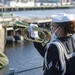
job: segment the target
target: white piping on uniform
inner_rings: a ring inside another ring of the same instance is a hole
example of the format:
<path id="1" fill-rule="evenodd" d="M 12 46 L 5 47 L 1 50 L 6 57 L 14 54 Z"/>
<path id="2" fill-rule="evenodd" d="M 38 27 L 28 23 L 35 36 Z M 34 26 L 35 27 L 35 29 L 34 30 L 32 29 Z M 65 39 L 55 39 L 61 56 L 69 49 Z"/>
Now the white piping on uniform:
<path id="1" fill-rule="evenodd" d="M 61 64 L 61 68 L 63 72 L 62 75 L 64 75 L 66 71 L 66 67 L 65 56 L 64 57 L 65 53 L 64 55 L 64 49 L 59 42 L 55 42 L 54 44 L 56 45 L 58 49 L 60 62 Z"/>
<path id="2" fill-rule="evenodd" d="M 64 74 L 66 71 L 66 64 L 64 60 L 65 60 L 64 55 L 64 53 L 62 49 L 61 51 L 59 47 L 61 46 L 57 45 L 60 43 L 56 42 L 51 42 L 50 45 L 53 44 L 55 44 L 57 47 L 58 48 L 59 56 L 60 61 L 63 73 L 62 75 L 64 75 Z M 52 60 L 47 66 L 47 54 L 48 50 L 47 49 L 45 56 L 45 65 L 47 69 L 50 69 L 52 66 Z"/>
<path id="3" fill-rule="evenodd" d="M 50 42 L 47 47 L 47 50 L 45 56 L 45 65 L 47 69 L 50 69 L 52 66 L 52 60 L 48 65 L 47 62 L 47 54 L 49 46 L 52 44 L 56 45 L 58 49 L 60 62 L 61 64 L 61 68 L 63 72 L 62 75 L 64 75 L 66 71 L 66 65 L 65 56 L 68 60 L 69 59 L 75 56 L 75 52 L 68 54 L 67 53 L 65 48 L 63 44 L 60 40 L 57 39 L 55 42 Z"/>

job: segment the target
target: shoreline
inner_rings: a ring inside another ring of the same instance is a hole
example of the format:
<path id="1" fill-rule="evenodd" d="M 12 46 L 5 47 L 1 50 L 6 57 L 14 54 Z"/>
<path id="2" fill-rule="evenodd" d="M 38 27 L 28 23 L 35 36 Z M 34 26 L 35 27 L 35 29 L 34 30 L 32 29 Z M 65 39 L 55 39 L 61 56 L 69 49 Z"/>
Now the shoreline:
<path id="1" fill-rule="evenodd" d="M 34 7 L 0 7 L 0 12 L 4 12 L 13 11 L 19 11 L 32 10 L 41 10 L 54 9 L 68 9 L 75 8 L 75 5 L 72 5 L 68 6 L 44 6 L 36 7 L 38 6 Z"/>

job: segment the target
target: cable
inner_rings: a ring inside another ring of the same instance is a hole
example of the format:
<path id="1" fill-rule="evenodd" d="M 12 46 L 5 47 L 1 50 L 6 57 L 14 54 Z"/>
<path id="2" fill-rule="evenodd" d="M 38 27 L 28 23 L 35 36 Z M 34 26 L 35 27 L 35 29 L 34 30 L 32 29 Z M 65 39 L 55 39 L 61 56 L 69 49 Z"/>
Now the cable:
<path id="1" fill-rule="evenodd" d="M 14 71 L 9 74 L 6 75 L 12 75 L 21 73 L 32 70 L 44 67 L 42 66 L 38 66 L 40 67 L 36 67 L 24 70 L 16 72 L 14 72 Z"/>

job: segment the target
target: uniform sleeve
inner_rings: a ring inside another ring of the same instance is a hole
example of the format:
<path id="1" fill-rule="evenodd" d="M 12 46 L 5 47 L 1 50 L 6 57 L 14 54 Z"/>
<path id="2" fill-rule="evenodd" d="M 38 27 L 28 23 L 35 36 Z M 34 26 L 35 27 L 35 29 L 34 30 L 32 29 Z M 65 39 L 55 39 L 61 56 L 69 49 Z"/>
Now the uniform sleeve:
<path id="1" fill-rule="evenodd" d="M 60 75 L 60 72 L 61 68 L 59 59 L 58 48 L 53 44 L 51 44 L 48 50 L 47 55 L 47 62 L 48 68 L 49 68 L 47 73 L 49 74 L 47 75 Z"/>
<path id="2" fill-rule="evenodd" d="M 0 70 L 7 66 L 9 62 L 8 58 L 7 57 L 4 53 L 0 51 Z"/>
<path id="3" fill-rule="evenodd" d="M 46 50 L 46 45 L 43 45 L 40 43 L 33 42 L 34 46 L 41 55 L 43 57 L 44 57 Z"/>

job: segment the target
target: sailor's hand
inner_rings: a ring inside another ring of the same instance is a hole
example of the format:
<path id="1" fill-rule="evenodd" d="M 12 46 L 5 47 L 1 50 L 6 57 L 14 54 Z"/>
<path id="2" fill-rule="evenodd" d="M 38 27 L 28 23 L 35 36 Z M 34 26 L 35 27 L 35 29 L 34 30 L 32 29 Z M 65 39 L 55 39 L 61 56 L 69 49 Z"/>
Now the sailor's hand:
<path id="1" fill-rule="evenodd" d="M 33 29 L 39 26 L 36 24 L 30 24 L 29 29 L 30 36 L 33 38 L 39 39 L 38 31 L 37 31 Z"/>

